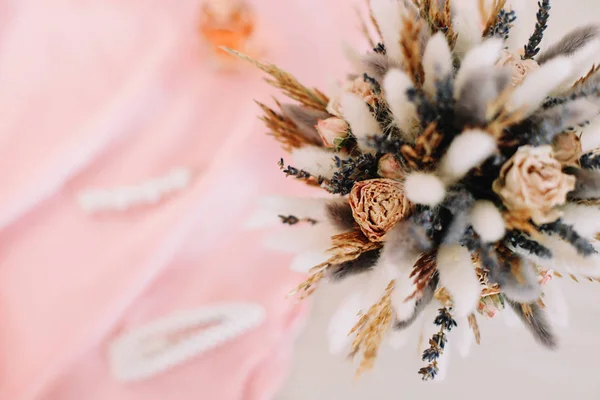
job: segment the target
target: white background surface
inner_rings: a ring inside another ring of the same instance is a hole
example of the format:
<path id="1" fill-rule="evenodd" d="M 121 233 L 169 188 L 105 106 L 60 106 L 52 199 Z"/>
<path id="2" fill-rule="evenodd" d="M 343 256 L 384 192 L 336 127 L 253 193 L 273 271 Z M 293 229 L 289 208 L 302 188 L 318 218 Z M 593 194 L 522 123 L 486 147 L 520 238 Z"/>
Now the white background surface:
<path id="1" fill-rule="evenodd" d="M 481 399 L 488 400 L 504 399 L 593 400 L 600 398 L 600 283 L 575 283 L 563 278 L 561 282 L 569 308 L 570 325 L 568 329 L 557 330 L 560 342 L 558 351 L 548 351 L 538 346 L 523 327 L 508 328 L 501 315 L 493 320 L 478 319 L 482 330 L 482 344 L 473 346 L 470 356 L 464 360 L 455 352 L 451 356 L 449 372 L 445 382 L 423 383 L 416 371 L 425 364 L 420 361 L 415 338 L 412 343 L 397 351 L 384 346 L 373 370 L 358 379 L 354 378 L 355 365 L 343 357 L 330 355 L 327 348 L 327 324 L 337 305 L 351 288 L 352 282 L 340 285 L 328 285 L 320 288 L 313 299 L 312 314 L 296 345 L 292 374 L 277 400 L 356 400 L 360 399 L 377 400 Z M 593 21 L 600 21 L 600 0 L 553 0 L 550 24 L 543 45 L 547 45 L 566 31 L 577 25 Z M 534 28 L 535 0 L 526 0 L 530 10 L 526 16 L 520 16 Z"/>

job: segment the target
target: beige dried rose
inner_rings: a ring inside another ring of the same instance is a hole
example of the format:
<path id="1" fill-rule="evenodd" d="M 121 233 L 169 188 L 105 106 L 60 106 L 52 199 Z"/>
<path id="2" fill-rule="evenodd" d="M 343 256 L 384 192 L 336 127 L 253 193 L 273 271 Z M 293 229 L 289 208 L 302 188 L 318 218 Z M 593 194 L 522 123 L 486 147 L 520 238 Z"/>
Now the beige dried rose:
<path id="1" fill-rule="evenodd" d="M 397 181 L 389 179 L 373 179 L 356 183 L 353 187 L 349 197 L 349 203 L 351 207 L 354 218 L 363 233 L 373 242 L 379 242 L 383 241 L 386 233 L 399 221 L 408 216 L 411 206 L 409 202 L 405 197 L 402 184 Z"/>
<path id="2" fill-rule="evenodd" d="M 527 75 L 527 74 L 540 68 L 539 64 L 535 61 L 531 59 L 522 60 L 520 56 L 515 55 L 505 50 L 496 65 L 499 66 L 510 67 L 512 71 L 512 77 L 511 82 L 513 87 L 521 84 Z"/>
<path id="3" fill-rule="evenodd" d="M 582 151 L 581 141 L 579 135 L 575 132 L 569 132 L 557 136 L 553 142 L 553 157 L 563 165 L 575 166 L 579 165 L 579 161 Z"/>
<path id="4" fill-rule="evenodd" d="M 504 204 L 509 210 L 524 213 L 529 216 L 537 224 L 551 223 L 560 217 L 560 211 L 555 208 L 566 202 L 567 193 L 573 190 L 575 186 L 575 177 L 563 173 L 561 164 L 552 157 L 552 146 L 542 146 L 538 147 L 522 146 L 502 167 L 499 176 L 493 184 L 493 189 L 501 198 Z"/>
<path id="5" fill-rule="evenodd" d="M 347 122 L 340 118 L 336 117 L 332 117 L 322 120 L 318 120 L 316 128 L 325 146 L 331 148 L 335 147 L 337 145 L 337 141 L 347 136 L 349 127 Z"/>
<path id="6" fill-rule="evenodd" d="M 377 97 L 370 83 L 366 82 L 363 77 L 358 77 L 353 80 L 346 82 L 337 95 L 331 97 L 326 110 L 331 114 L 338 117 L 343 117 L 341 103 L 341 95 L 344 93 L 352 93 L 357 95 L 362 98 L 365 102 L 373 107 L 375 107 L 377 103 Z"/>

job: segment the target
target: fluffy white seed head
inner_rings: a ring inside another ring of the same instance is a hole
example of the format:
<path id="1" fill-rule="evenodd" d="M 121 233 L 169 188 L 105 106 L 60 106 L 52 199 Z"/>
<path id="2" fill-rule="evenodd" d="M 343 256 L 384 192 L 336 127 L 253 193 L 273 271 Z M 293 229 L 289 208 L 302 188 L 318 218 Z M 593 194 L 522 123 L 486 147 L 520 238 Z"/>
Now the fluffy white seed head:
<path id="1" fill-rule="evenodd" d="M 573 68 L 571 75 L 564 83 L 561 88 L 569 88 L 576 81 L 587 74 L 593 66 L 597 64 L 600 60 L 600 39 L 596 38 L 596 39 L 591 40 L 578 50 L 568 57 L 572 64 Z"/>
<path id="2" fill-rule="evenodd" d="M 572 245 L 555 236 L 546 235 L 542 235 L 535 238 L 538 242 L 552 251 L 552 258 L 541 258 L 529 252 L 518 247 L 513 250 L 526 259 L 536 264 L 545 268 L 554 270 L 563 274 L 576 274 L 595 278 L 600 276 L 600 255 L 595 254 L 585 257 L 581 256 Z M 591 240 L 592 244 L 598 249 L 598 241 Z"/>
<path id="3" fill-rule="evenodd" d="M 473 73 L 483 68 L 490 68 L 499 60 L 503 46 L 503 41 L 496 38 L 492 38 L 477 46 L 472 49 L 467 53 L 455 78 L 454 97 L 458 99 L 466 82 L 468 81 Z"/>
<path id="4" fill-rule="evenodd" d="M 404 10 L 404 6 L 401 1 L 395 0 L 371 0 L 371 9 L 380 29 L 388 57 L 399 65 L 403 62 L 403 57 L 400 45 L 401 23 Z"/>
<path id="5" fill-rule="evenodd" d="M 284 252 L 297 254 L 308 251 L 325 253 L 331 246 L 331 237 L 339 232 L 332 224 L 326 223 L 320 223 L 315 225 L 307 224 L 299 224 L 292 227 L 284 226 L 265 237 L 263 244 L 266 248 L 280 252 Z"/>
<path id="6" fill-rule="evenodd" d="M 350 125 L 353 135 L 357 138 L 360 147 L 364 146 L 367 138 L 374 135 L 381 133 L 380 126 L 371 113 L 367 104 L 361 97 L 351 93 L 344 93 L 341 97 L 341 104 L 344 118 Z"/>
<path id="7" fill-rule="evenodd" d="M 307 198 L 295 197 L 273 196 L 269 196 L 261 198 L 257 208 L 244 223 L 244 229 L 258 229 L 270 226 L 282 224 L 279 215 L 292 215 L 301 218 L 310 218 L 319 221 L 326 221 L 326 208 L 327 200 L 323 198 Z"/>
<path id="8" fill-rule="evenodd" d="M 579 235 L 592 240 L 600 230 L 600 208 L 596 207 L 574 204 L 568 204 L 563 207 L 562 213 L 563 212 L 562 218 L 565 223 L 569 225 L 572 225 Z"/>
<path id="9" fill-rule="evenodd" d="M 474 2 L 466 2 L 455 2 L 456 7 L 454 11 L 453 24 L 455 31 L 458 35 L 454 50 L 456 54 L 460 57 L 464 56 L 472 47 L 481 43 L 482 38 L 481 19 L 480 14 Z"/>
<path id="10" fill-rule="evenodd" d="M 531 27 L 535 25 L 535 14 L 537 10 L 537 3 L 535 8 L 530 6 L 534 3 L 527 0 L 508 0 L 505 5 L 505 9 L 514 11 L 518 17 L 520 22 L 514 24 L 510 30 L 510 34 L 505 42 L 508 51 L 514 54 L 518 54 L 528 40 L 531 34 Z"/>
<path id="11" fill-rule="evenodd" d="M 411 336 L 411 330 L 407 329 L 400 330 L 392 329 L 387 332 L 386 343 L 394 350 L 398 350 L 405 346 L 408 342 Z"/>
<path id="12" fill-rule="evenodd" d="M 314 266 L 319 265 L 327 261 L 331 256 L 324 251 L 317 251 L 307 250 L 296 255 L 293 259 L 289 267 L 290 270 L 296 272 L 305 274 L 310 272 L 310 271 Z"/>
<path id="13" fill-rule="evenodd" d="M 453 343 L 456 347 L 459 353 L 462 358 L 466 358 L 469 356 L 475 337 L 472 330 L 469 327 L 469 323 L 467 318 L 457 318 L 457 326 L 458 324 L 457 333 L 458 337 L 453 340 Z"/>
<path id="14" fill-rule="evenodd" d="M 385 97 L 392 112 L 396 123 L 398 127 L 406 137 L 404 139 L 415 139 L 411 134 L 416 123 L 417 114 L 415 104 L 409 100 L 407 93 L 409 89 L 413 88 L 412 82 L 406 73 L 398 69 L 392 69 L 386 75 L 383 82 L 383 86 Z"/>
<path id="15" fill-rule="evenodd" d="M 423 57 L 423 66 L 425 77 L 423 88 L 424 90 L 429 96 L 434 97 L 436 93 L 436 81 L 448 77 L 452 72 L 452 55 L 446 37 L 442 32 L 438 32 L 431 37 L 427 44 Z"/>
<path id="16" fill-rule="evenodd" d="M 339 354 L 346 350 L 353 339 L 349 333 L 358 320 L 359 316 L 358 315 L 362 308 L 362 299 L 360 293 L 353 293 L 353 294 L 344 299 L 332 317 L 330 321 L 328 329 L 329 349 L 332 354 Z"/>
<path id="17" fill-rule="evenodd" d="M 383 262 L 380 260 L 372 270 L 368 272 L 365 278 L 365 285 L 362 294 L 362 309 L 368 310 L 373 304 L 377 303 L 391 281 L 394 280 L 399 281 L 399 273 L 395 266 L 387 262 Z M 405 276 L 400 275 L 403 279 Z"/>
<path id="18" fill-rule="evenodd" d="M 562 328 L 567 328 L 569 325 L 569 313 L 568 308 L 560 283 L 554 279 L 543 286 L 544 302 L 549 318 L 555 326 Z"/>
<path id="19" fill-rule="evenodd" d="M 478 129 L 473 129 L 464 131 L 455 138 L 450 145 L 446 153 L 441 159 L 439 169 L 439 173 L 445 180 L 452 181 L 458 180 L 475 167 L 479 165 L 488 158 L 496 151 L 497 147 L 496 141 L 493 136 L 486 132 Z"/>
<path id="20" fill-rule="evenodd" d="M 582 150 L 585 152 L 593 150 L 600 147 L 600 119 L 597 118 L 592 121 L 590 125 L 586 126 L 581 136 L 581 140 Z"/>
<path id="21" fill-rule="evenodd" d="M 295 149 L 291 153 L 294 167 L 298 168 L 316 176 L 322 176 L 328 178 L 332 177 L 335 170 L 335 165 L 333 153 L 316 146 L 305 146 L 301 148 Z"/>
<path id="22" fill-rule="evenodd" d="M 481 290 L 481 286 L 471 259 L 470 253 L 466 248 L 459 245 L 441 245 L 438 251 L 437 258 L 437 266 L 441 285 L 445 287 L 451 295 L 453 300 L 454 310 L 457 317 L 466 317 L 475 310 L 479 301 Z"/>
<path id="23" fill-rule="evenodd" d="M 573 71 L 573 66 L 570 60 L 564 57 L 557 57 L 544 64 L 538 69 L 528 74 L 522 84 L 514 90 L 509 99 L 506 106 L 506 110 L 510 112 L 519 111 L 523 113 L 523 118 L 527 117 L 539 108 L 549 94 L 558 87 L 570 77 Z"/>
<path id="24" fill-rule="evenodd" d="M 481 200 L 476 202 L 471 212 L 470 218 L 473 228 L 483 241 L 489 243 L 501 240 L 505 234 L 505 225 L 502 215 L 496 206 L 491 201 Z"/>
<path id="25" fill-rule="evenodd" d="M 436 176 L 432 174 L 420 173 L 412 173 L 406 177 L 404 186 L 406 195 L 409 200 L 414 203 L 433 206 L 438 204 L 445 198 L 446 191 L 444 183 Z"/>

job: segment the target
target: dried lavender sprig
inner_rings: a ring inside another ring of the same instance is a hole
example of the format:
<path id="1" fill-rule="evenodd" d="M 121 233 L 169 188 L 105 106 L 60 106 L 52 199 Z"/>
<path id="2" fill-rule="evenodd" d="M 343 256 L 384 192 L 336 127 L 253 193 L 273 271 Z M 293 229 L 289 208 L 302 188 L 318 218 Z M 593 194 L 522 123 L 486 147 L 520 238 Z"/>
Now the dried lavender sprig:
<path id="1" fill-rule="evenodd" d="M 547 23 L 550 15 L 549 12 L 551 8 L 550 4 L 550 0 L 542 0 L 538 2 L 538 11 L 536 15 L 537 20 L 534 31 L 524 48 L 524 53 L 521 59 L 531 59 L 538 54 L 540 50 L 539 45 L 543 38 L 544 32 L 547 28 Z"/>
<path id="2" fill-rule="evenodd" d="M 515 10 L 507 11 L 501 8 L 496 19 L 496 23 L 492 26 L 488 34 L 489 37 L 500 37 L 505 40 L 509 38 L 510 30 L 513 26 L 513 24 L 517 18 Z"/>
<path id="3" fill-rule="evenodd" d="M 380 94 L 381 92 L 381 86 L 377 80 L 366 73 L 363 73 L 363 79 L 366 83 L 370 84 L 373 90 L 376 94 Z"/>
<path id="4" fill-rule="evenodd" d="M 429 364 L 418 371 L 419 374 L 422 375 L 422 380 L 430 380 L 435 378 L 439 371 L 438 366 L 438 361 L 444 350 L 447 340 L 446 333 L 451 331 L 457 324 L 447 308 L 440 308 L 438 316 L 434 319 L 434 324 L 440 326 L 440 330 L 433 335 L 429 341 L 430 347 L 424 350 L 422 357 L 422 361 L 427 361 Z"/>
<path id="5" fill-rule="evenodd" d="M 583 257 L 598 253 L 597 251 L 591 243 L 586 239 L 582 237 L 577 233 L 572 225 L 566 224 L 559 219 L 557 221 L 539 226 L 538 229 L 544 233 L 557 235 L 562 239 L 571 244 Z"/>
<path id="6" fill-rule="evenodd" d="M 532 239 L 528 237 L 519 231 L 513 230 L 508 233 L 506 239 L 511 246 L 520 248 L 527 251 L 532 254 L 540 258 L 547 259 L 552 258 L 552 254 L 551 250 Z"/>
<path id="7" fill-rule="evenodd" d="M 279 158 L 278 165 L 283 172 L 285 173 L 286 177 L 293 176 L 301 180 L 309 180 L 310 178 L 314 178 L 316 183 L 320 186 L 324 183 L 326 179 L 321 176 L 315 176 L 304 170 L 294 167 L 290 165 L 285 166 L 284 158 Z"/>
<path id="8" fill-rule="evenodd" d="M 318 221 L 311 218 L 299 218 L 293 215 L 278 215 L 278 216 L 283 224 L 291 225 L 295 225 L 301 222 L 307 222 L 313 225 L 317 224 L 319 222 Z"/>
<path id="9" fill-rule="evenodd" d="M 399 161 L 403 162 L 400 151 L 403 145 L 408 144 L 408 142 L 396 136 L 386 135 L 375 135 L 367 138 L 367 145 L 375 149 L 377 153 L 384 154 L 392 154 L 396 155 Z"/>
<path id="10" fill-rule="evenodd" d="M 598 97 L 600 94 L 600 87 L 595 85 L 591 87 L 585 87 L 580 90 L 573 93 L 567 96 L 559 97 L 551 97 L 546 100 L 543 105 L 543 108 L 546 109 L 572 101 L 583 98 L 594 96 Z"/>
<path id="11" fill-rule="evenodd" d="M 337 170 L 334 174 L 330 181 L 326 186 L 330 193 L 344 195 L 349 194 L 355 182 L 363 180 L 377 178 L 377 167 L 378 157 L 371 154 L 362 154 L 355 158 L 342 159 L 336 156 L 334 159 Z"/>
<path id="12" fill-rule="evenodd" d="M 373 49 L 374 52 L 384 55 L 386 54 L 386 50 L 384 44 L 382 43 L 377 43 L 377 44 Z"/>

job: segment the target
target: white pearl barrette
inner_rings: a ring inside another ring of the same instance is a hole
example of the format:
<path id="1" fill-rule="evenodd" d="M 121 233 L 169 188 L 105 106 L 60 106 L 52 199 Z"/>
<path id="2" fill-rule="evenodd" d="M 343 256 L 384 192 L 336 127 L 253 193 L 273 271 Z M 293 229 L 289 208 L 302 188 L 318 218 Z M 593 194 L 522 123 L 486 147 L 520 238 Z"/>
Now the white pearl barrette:
<path id="1" fill-rule="evenodd" d="M 91 213 L 95 213 L 103 211 L 123 211 L 135 206 L 156 204 L 163 198 L 168 195 L 186 188 L 190 183 L 192 174 L 190 170 L 186 168 L 175 168 L 171 172 L 164 176 L 150 179 L 138 184 L 126 186 L 122 186 L 110 189 L 90 189 L 84 190 L 78 195 L 77 200 L 81 208 L 87 212 Z"/>
<path id="2" fill-rule="evenodd" d="M 112 374 L 117 381 L 126 382 L 143 380 L 163 372 L 235 338 L 260 325 L 266 319 L 266 311 L 262 305 L 254 303 L 228 303 L 207 307 L 174 313 L 164 318 L 156 320 L 122 335 L 111 343 L 109 349 L 109 360 Z"/>

